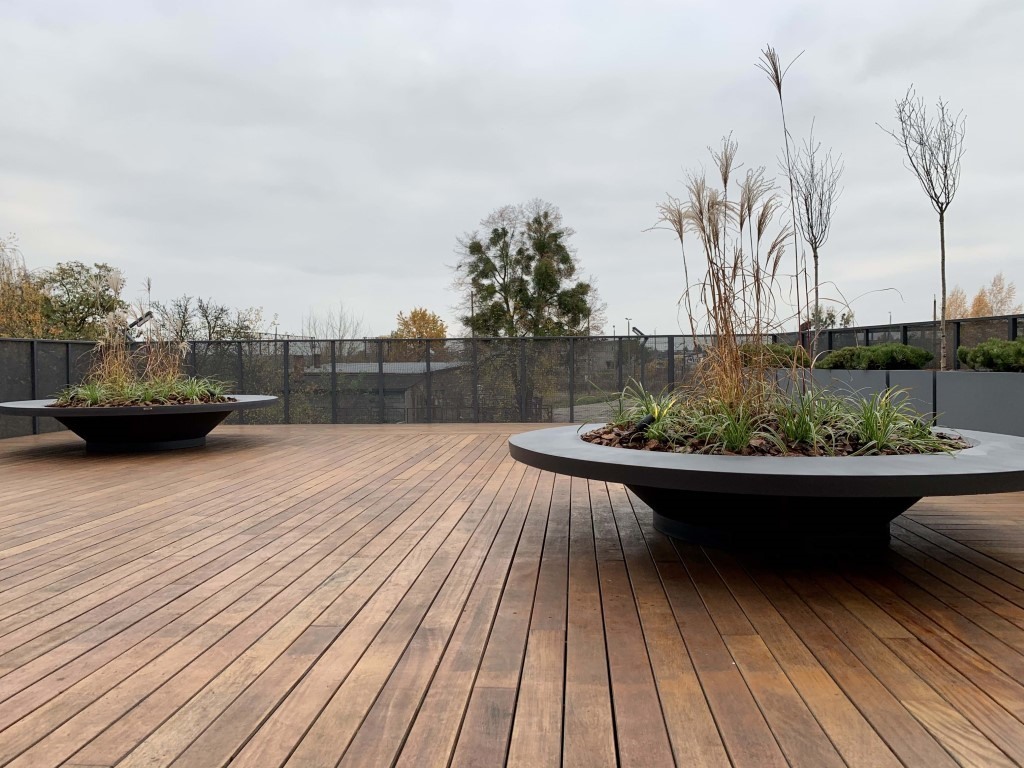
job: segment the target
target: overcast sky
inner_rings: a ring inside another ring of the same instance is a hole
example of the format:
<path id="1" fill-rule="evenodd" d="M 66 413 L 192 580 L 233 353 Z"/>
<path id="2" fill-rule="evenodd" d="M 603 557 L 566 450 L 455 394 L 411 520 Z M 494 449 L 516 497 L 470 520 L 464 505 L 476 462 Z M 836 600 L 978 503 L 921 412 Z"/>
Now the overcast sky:
<path id="1" fill-rule="evenodd" d="M 859 323 L 928 319 L 939 284 L 937 219 L 893 143 L 875 124 L 892 124 L 894 100 L 912 83 L 930 103 L 940 96 L 968 115 L 962 185 L 947 218 L 949 280 L 972 292 L 1000 269 L 1024 291 L 1024 229 L 1021 225 L 1024 145 L 1020 140 L 1024 3 L 1014 0 L 808 2 L 552 1 L 487 2 L 466 0 L 233 2 L 78 2 L 0 1 L 0 45 L 4 51 L 3 108 L 0 114 L 0 229 L 17 233 L 28 265 L 41 268 L 63 260 L 106 261 L 125 271 L 131 299 L 150 276 L 157 298 L 200 294 L 234 306 L 262 306 L 283 331 L 299 331 L 303 313 L 342 304 L 362 321 L 365 335 L 390 332 L 397 312 L 424 305 L 454 324 L 458 297 L 451 288 L 455 240 L 498 206 L 541 197 L 560 207 L 585 273 L 593 276 L 619 334 L 627 316 L 645 332 L 680 332 L 676 303 L 683 286 L 678 247 L 667 232 L 647 231 L 665 194 L 682 195 L 686 170 L 708 164 L 707 146 L 733 130 L 744 165 L 776 167 L 782 138 L 775 93 L 755 66 L 760 48 L 771 42 L 787 60 L 804 50 L 785 83 L 790 130 L 802 137 L 814 117 L 817 137 L 845 158 L 844 189 L 820 268 L 853 302 Z"/>

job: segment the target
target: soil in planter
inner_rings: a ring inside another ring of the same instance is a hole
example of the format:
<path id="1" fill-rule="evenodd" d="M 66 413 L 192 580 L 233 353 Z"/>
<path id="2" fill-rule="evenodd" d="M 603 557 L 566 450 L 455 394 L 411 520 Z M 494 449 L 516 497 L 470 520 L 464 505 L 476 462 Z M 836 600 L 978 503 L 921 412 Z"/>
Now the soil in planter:
<path id="1" fill-rule="evenodd" d="M 583 434 L 582 439 L 593 444 L 637 450 L 686 454 L 704 454 L 758 456 L 849 456 L 857 454 L 866 447 L 850 435 L 837 436 L 833 452 L 825 454 L 808 444 L 794 443 L 785 445 L 785 449 L 774 441 L 755 436 L 741 452 L 729 452 L 696 437 L 681 437 L 678 442 L 668 443 L 648 438 L 634 424 L 623 427 L 608 425 Z M 935 434 L 944 439 L 950 451 L 962 450 L 971 447 L 969 443 L 954 433 L 940 431 Z M 909 448 L 905 450 L 892 450 L 874 451 L 874 455 L 914 455 L 922 452 Z"/>

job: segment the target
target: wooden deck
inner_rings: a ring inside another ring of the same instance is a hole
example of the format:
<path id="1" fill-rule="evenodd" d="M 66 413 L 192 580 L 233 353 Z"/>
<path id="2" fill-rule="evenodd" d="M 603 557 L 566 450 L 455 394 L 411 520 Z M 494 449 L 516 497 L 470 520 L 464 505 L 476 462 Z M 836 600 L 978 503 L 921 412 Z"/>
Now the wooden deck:
<path id="1" fill-rule="evenodd" d="M 0 765 L 21 766 L 417 766 L 710 766 L 992 766 L 1024 764 L 1024 495 L 925 500 L 893 524 L 891 549 L 875 560 L 789 565 L 672 542 L 652 530 L 650 511 L 621 487 L 542 473 L 509 460 L 505 444 L 512 425 L 423 427 L 272 426 L 219 428 L 206 449 L 135 457 L 88 457 L 67 433 L 0 441 Z"/>

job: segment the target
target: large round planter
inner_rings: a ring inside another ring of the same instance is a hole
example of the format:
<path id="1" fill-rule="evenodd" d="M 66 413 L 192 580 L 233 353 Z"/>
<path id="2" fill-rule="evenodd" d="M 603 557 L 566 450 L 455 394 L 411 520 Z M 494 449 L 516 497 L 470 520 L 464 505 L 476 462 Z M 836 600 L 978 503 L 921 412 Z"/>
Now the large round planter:
<path id="1" fill-rule="evenodd" d="M 951 454 L 847 457 L 751 457 L 651 452 L 596 445 L 582 440 L 580 434 L 603 425 L 593 424 L 581 428 L 570 426 L 521 433 L 508 440 L 511 457 L 546 471 L 624 484 L 653 509 L 655 528 L 671 536 L 714 546 L 767 543 L 796 545 L 888 543 L 890 522 L 924 496 L 982 494 L 1024 490 L 1024 438 L 984 432 L 958 431 L 973 447 Z"/>
<path id="2" fill-rule="evenodd" d="M 204 446 L 208 433 L 234 411 L 266 407 L 277 401 L 277 397 L 261 395 L 232 395 L 231 402 L 178 405 L 128 406 L 120 407 L 52 407 L 53 400 L 32 400 L 0 403 L 0 412 L 11 415 L 53 417 L 85 441 L 87 451 L 103 453 L 157 451 Z"/>

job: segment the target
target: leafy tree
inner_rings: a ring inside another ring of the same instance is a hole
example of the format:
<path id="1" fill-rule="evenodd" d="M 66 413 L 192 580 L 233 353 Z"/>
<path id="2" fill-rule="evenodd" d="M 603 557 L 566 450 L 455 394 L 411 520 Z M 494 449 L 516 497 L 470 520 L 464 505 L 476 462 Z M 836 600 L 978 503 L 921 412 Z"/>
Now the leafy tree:
<path id="1" fill-rule="evenodd" d="M 17 246 L 16 238 L 12 235 L 6 238 L 0 238 L 0 337 L 17 338 L 45 338 L 49 336 L 49 330 L 44 317 L 44 297 L 37 277 L 28 270 Z"/>
<path id="2" fill-rule="evenodd" d="M 972 300 L 969 317 L 985 317 L 993 315 L 992 306 L 985 288 L 981 288 Z"/>
<path id="3" fill-rule="evenodd" d="M 425 308 L 417 307 L 411 310 L 407 317 L 404 312 L 399 312 L 396 319 L 398 327 L 391 334 L 391 338 L 408 339 L 438 339 L 447 337 L 447 326 L 439 315 Z"/>
<path id="4" fill-rule="evenodd" d="M 811 329 L 818 330 L 840 327 L 845 328 L 853 326 L 855 320 L 853 310 L 846 310 L 838 312 L 835 307 L 831 306 L 816 305 L 811 317 Z"/>
<path id="5" fill-rule="evenodd" d="M 1016 287 L 1012 281 L 1008 282 L 1000 271 L 993 278 L 989 285 L 980 290 L 984 291 L 992 315 L 1007 315 L 1021 312 L 1022 307 L 1020 303 L 1015 302 L 1016 294 Z"/>
<path id="6" fill-rule="evenodd" d="M 601 308 L 593 283 L 578 278 L 578 261 L 570 240 L 575 231 L 564 224 L 557 206 L 536 198 L 527 204 L 505 206 L 494 211 L 479 223 L 484 233 L 474 232 L 459 238 L 456 286 L 463 292 L 463 308 L 471 310 L 459 319 L 475 336 L 542 336 L 579 335 L 599 331 Z"/>
<path id="7" fill-rule="evenodd" d="M 62 339 L 97 339 L 103 334 L 103 321 L 109 314 L 126 310 L 128 305 L 119 296 L 124 283 L 120 271 L 104 263 L 98 263 L 91 266 L 76 261 L 57 263 L 54 268 L 43 273 L 39 284 L 44 295 L 43 315 L 52 337 Z"/>
<path id="8" fill-rule="evenodd" d="M 951 290 L 947 298 L 947 317 L 951 319 L 997 316 L 1014 314 L 1022 311 L 1022 305 L 1016 301 L 1016 285 L 1011 281 L 1007 281 L 1001 272 L 996 274 L 988 285 L 980 287 L 968 306 L 966 291 L 958 285 Z"/>
<path id="9" fill-rule="evenodd" d="M 965 318 L 970 316 L 970 310 L 968 306 L 966 292 L 958 285 L 953 287 L 947 295 L 946 304 L 946 313 L 948 318 L 953 319 Z"/>

